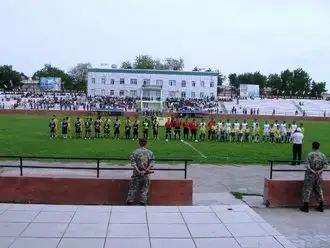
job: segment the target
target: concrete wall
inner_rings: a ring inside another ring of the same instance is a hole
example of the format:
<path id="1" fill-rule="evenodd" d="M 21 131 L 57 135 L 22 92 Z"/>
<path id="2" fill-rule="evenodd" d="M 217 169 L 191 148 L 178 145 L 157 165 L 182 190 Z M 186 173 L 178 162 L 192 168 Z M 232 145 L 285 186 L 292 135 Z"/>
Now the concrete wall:
<path id="1" fill-rule="evenodd" d="M 264 202 L 268 208 L 291 207 L 297 207 L 302 205 L 302 194 L 303 180 L 287 180 L 269 179 L 265 178 L 264 183 Z M 323 187 L 324 191 L 325 205 L 329 207 L 330 205 L 330 180 L 324 180 L 324 184 Z M 311 206 L 316 206 L 315 197 L 313 193 L 311 197 L 310 201 Z"/>
<path id="2" fill-rule="evenodd" d="M 98 204 L 121 205 L 125 204 L 130 180 L 128 179 L 80 178 L 35 177 L 5 177 L 0 177 L 0 202 L 32 203 L 55 204 Z M 193 184 L 192 180 L 162 180 L 151 180 L 151 185 L 148 205 L 192 205 L 192 200 Z"/>

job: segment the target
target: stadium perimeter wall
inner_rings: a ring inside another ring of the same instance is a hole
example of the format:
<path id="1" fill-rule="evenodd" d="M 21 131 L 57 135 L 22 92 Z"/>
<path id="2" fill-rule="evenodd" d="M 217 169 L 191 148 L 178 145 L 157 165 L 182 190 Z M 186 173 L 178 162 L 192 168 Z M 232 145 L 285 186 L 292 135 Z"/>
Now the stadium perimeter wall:
<path id="1" fill-rule="evenodd" d="M 302 196 L 303 180 L 292 180 L 276 179 L 272 179 L 264 178 L 264 193 L 263 197 L 265 205 L 269 208 L 293 207 L 297 207 L 302 205 Z M 324 180 L 323 183 L 324 199 L 324 203 L 326 207 L 330 207 L 330 180 Z M 310 205 L 312 206 L 316 206 L 315 195 L 313 191 L 310 200 L 311 200 Z"/>
<path id="2" fill-rule="evenodd" d="M 70 178 L 50 177 L 4 176 L 0 177 L 0 202 L 31 203 L 54 204 L 74 204 L 101 205 L 105 204 L 110 205 L 125 205 L 129 187 L 130 179 L 91 178 Z M 188 179 L 177 180 L 163 179 L 153 179 L 151 182 L 148 205 L 163 205 L 167 206 L 176 205 L 192 205 L 193 181 Z"/>
<path id="3" fill-rule="evenodd" d="M 294 120 L 317 121 L 330 121 L 330 117 L 314 117 L 304 116 L 306 117 L 300 116 L 288 116 L 266 115 L 258 115 L 226 114 L 211 114 L 207 115 L 203 115 L 204 118 L 211 118 L 211 117 L 219 119 L 219 118 L 224 119 L 260 119 L 277 120 L 281 121 L 282 120 Z M 0 114 L 20 114 L 43 115 L 47 115 L 52 116 L 50 115 L 72 116 L 85 116 L 91 113 L 88 111 L 71 111 L 49 110 L 27 110 L 5 109 L 1 109 Z M 142 113 L 130 112 L 124 112 L 124 116 L 136 117 L 142 116 Z M 164 113 L 163 116 L 170 116 L 174 117 L 179 115 L 171 112 L 169 113 Z M 201 117 L 200 115 L 195 118 Z"/>

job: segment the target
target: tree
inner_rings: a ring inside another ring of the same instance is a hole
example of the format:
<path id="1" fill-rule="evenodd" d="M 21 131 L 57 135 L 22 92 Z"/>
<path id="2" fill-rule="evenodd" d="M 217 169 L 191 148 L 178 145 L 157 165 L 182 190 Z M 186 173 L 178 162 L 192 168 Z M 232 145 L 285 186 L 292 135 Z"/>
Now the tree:
<path id="1" fill-rule="evenodd" d="M 140 55 L 135 58 L 134 67 L 134 69 L 154 69 L 154 61 L 152 57 L 148 55 Z"/>
<path id="2" fill-rule="evenodd" d="M 220 72 L 219 70 L 215 70 L 216 73 L 218 73 L 217 80 L 217 85 L 218 87 L 222 86 L 225 81 L 226 81 L 227 77 Z"/>
<path id="3" fill-rule="evenodd" d="M 2 65 L 4 66 L 0 66 L 0 88 L 11 89 L 12 89 L 20 85 L 21 80 L 27 79 L 26 78 L 26 76 L 22 73 L 15 71 L 11 65 Z"/>
<path id="4" fill-rule="evenodd" d="M 174 58 L 166 58 L 164 61 L 165 67 L 168 67 L 169 70 L 183 70 L 184 66 L 184 62 L 183 58 L 176 59 Z"/>
<path id="5" fill-rule="evenodd" d="M 310 85 L 312 80 L 307 72 L 302 69 L 298 68 L 300 69 L 295 69 L 293 72 L 293 77 L 292 92 L 293 92 L 297 95 L 301 96 L 306 95 L 309 93 L 310 89 Z"/>
<path id="6" fill-rule="evenodd" d="M 124 69 L 132 69 L 133 67 L 130 61 L 125 61 L 121 63 L 121 68 Z"/>
<path id="7" fill-rule="evenodd" d="M 282 81 L 280 76 L 276 73 L 272 74 L 270 74 L 267 79 L 267 85 L 271 90 L 272 95 L 284 95 L 285 93 L 282 88 Z"/>
<path id="8" fill-rule="evenodd" d="M 326 83 L 324 82 L 320 82 L 318 83 L 313 80 L 311 84 L 310 96 L 313 97 L 321 97 L 322 93 L 326 92 Z"/>
<path id="9" fill-rule="evenodd" d="M 229 74 L 228 78 L 229 80 L 229 84 L 232 88 L 233 93 L 238 94 L 239 90 L 239 84 L 238 80 L 237 75 L 236 73 L 231 73 L 233 74 Z"/>
<path id="10" fill-rule="evenodd" d="M 56 67 L 54 67 L 49 64 L 45 64 L 43 68 L 42 69 L 35 72 L 32 78 L 35 80 L 37 80 L 42 77 L 57 77 L 61 78 L 62 84 L 63 84 L 65 89 L 67 90 L 71 90 L 74 89 L 73 84 L 73 78 L 68 74 L 62 70 Z"/>
<path id="11" fill-rule="evenodd" d="M 266 76 L 262 74 L 258 71 L 253 73 L 253 81 L 252 85 L 253 84 L 259 85 L 261 95 L 262 94 L 264 94 L 264 90 L 266 86 L 267 82 L 267 76 Z"/>
<path id="12" fill-rule="evenodd" d="M 163 62 L 159 59 L 155 59 L 154 62 L 154 69 L 161 70 L 168 70 L 170 69 L 169 65 L 162 63 Z"/>
<path id="13" fill-rule="evenodd" d="M 72 79 L 72 88 L 73 90 L 82 91 L 86 91 L 87 89 L 88 71 L 92 66 L 91 63 L 79 63 L 69 71 L 69 74 Z"/>
<path id="14" fill-rule="evenodd" d="M 292 73 L 289 69 L 285 69 L 287 70 L 281 72 L 280 76 L 281 80 L 281 83 L 279 87 L 278 88 L 279 92 L 280 92 L 284 95 L 288 96 L 289 95 L 293 95 L 291 94 L 295 92 L 292 90 L 293 86 L 293 71 Z"/>

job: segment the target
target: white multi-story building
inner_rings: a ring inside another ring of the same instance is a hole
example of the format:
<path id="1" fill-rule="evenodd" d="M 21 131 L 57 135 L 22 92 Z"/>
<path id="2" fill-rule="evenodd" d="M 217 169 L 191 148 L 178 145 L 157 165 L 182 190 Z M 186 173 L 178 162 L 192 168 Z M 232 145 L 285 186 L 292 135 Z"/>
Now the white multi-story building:
<path id="1" fill-rule="evenodd" d="M 87 94 L 90 96 L 99 96 L 140 97 L 141 109 L 159 109 L 159 103 L 163 102 L 166 98 L 195 98 L 216 97 L 217 93 L 217 78 L 218 74 L 214 72 L 184 71 L 153 70 L 135 69 L 104 69 L 94 68 L 88 70 L 88 77 Z"/>

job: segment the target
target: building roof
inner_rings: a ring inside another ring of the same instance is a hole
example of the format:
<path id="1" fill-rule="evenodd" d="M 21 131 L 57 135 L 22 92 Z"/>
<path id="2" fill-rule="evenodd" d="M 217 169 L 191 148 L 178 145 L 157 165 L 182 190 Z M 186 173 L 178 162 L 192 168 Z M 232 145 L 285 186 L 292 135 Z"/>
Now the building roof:
<path id="1" fill-rule="evenodd" d="M 160 74 L 179 75 L 185 75 L 204 76 L 216 76 L 219 74 L 215 72 L 209 72 L 193 71 L 189 71 L 169 70 L 165 70 L 145 69 L 114 69 L 96 68 L 92 68 L 87 71 L 89 72 L 99 72 L 118 73 L 126 73 L 145 74 Z"/>

